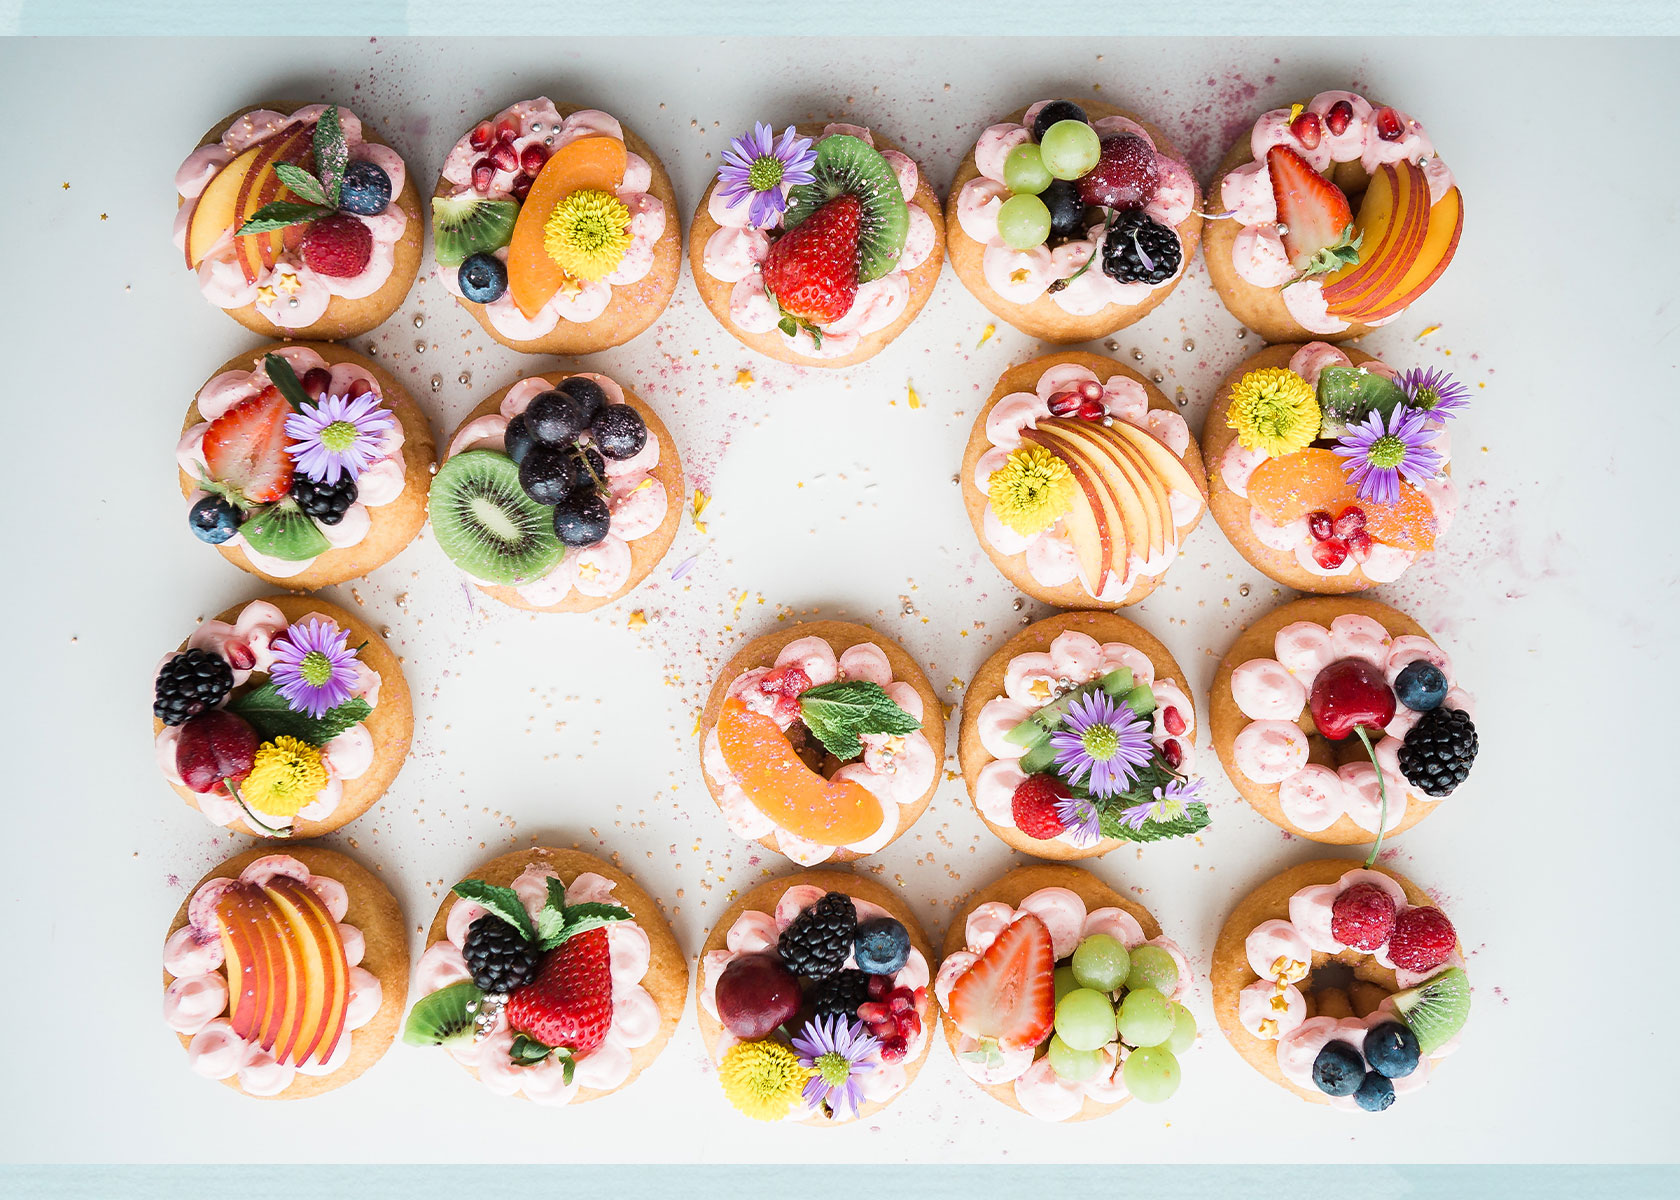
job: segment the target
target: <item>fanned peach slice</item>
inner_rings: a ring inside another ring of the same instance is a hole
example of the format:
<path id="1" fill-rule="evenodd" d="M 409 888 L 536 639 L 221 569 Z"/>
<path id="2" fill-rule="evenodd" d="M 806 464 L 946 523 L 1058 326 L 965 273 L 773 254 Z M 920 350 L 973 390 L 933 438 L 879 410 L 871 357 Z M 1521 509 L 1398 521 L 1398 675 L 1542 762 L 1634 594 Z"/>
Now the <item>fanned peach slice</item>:
<path id="1" fill-rule="evenodd" d="M 1287 524 L 1317 510 L 1336 516 L 1349 506 L 1357 506 L 1366 513 L 1366 530 L 1373 539 L 1409 550 L 1432 550 L 1437 527 L 1432 506 L 1422 493 L 1402 480 L 1399 502 L 1390 506 L 1359 498 L 1356 490 L 1348 481 L 1342 458 L 1327 448 L 1309 448 L 1284 457 L 1264 460 L 1250 476 L 1248 502 L 1276 525 Z"/>
<path id="2" fill-rule="evenodd" d="M 724 760 L 751 802 L 780 826 L 795 836 L 824 845 L 847 845 L 868 837 L 879 829 L 884 818 L 880 802 L 868 789 L 847 779 L 826 780 L 806 766 L 773 719 L 748 710 L 739 699 L 731 698 L 724 704 L 716 727 Z"/>
<path id="3" fill-rule="evenodd" d="M 534 317 L 567 281 L 566 273 L 547 252 L 544 245 L 546 224 L 556 205 L 576 191 L 595 190 L 614 193 L 621 184 L 627 164 L 627 151 L 621 139 L 593 135 L 568 142 L 551 155 L 534 181 L 517 217 L 508 253 L 509 290 L 520 311 L 528 318 Z"/>

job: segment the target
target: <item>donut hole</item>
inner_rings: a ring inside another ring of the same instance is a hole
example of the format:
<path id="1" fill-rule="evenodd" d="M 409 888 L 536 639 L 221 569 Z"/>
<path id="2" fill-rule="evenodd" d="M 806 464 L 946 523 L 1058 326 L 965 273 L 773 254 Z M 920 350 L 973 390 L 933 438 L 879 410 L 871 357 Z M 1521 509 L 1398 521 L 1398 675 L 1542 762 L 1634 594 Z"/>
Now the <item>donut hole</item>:
<path id="1" fill-rule="evenodd" d="M 1357 158 L 1349 161 L 1333 163 L 1329 176 L 1330 180 L 1346 194 L 1351 208 L 1357 212 L 1361 200 L 1370 183 L 1371 176 L 1364 170 L 1361 160 Z"/>
<path id="2" fill-rule="evenodd" d="M 802 762 L 814 772 L 829 780 L 846 764 L 827 750 L 802 719 L 796 719 L 784 733 Z"/>
<path id="3" fill-rule="evenodd" d="M 1345 950 L 1334 955 L 1315 951 L 1308 975 L 1298 986 L 1306 1002 L 1308 1017 L 1325 1016 L 1335 1018 L 1366 1017 L 1396 990 L 1393 970 L 1382 966 L 1372 955 L 1353 950 Z"/>

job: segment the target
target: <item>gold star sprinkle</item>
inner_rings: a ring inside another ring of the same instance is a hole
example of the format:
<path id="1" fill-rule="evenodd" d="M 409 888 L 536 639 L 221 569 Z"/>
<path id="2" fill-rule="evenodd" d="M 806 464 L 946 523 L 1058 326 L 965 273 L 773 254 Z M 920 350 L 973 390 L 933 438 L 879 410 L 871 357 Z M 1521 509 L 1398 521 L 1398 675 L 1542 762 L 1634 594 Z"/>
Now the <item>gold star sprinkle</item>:
<path id="1" fill-rule="evenodd" d="M 258 305 L 273 306 L 277 301 L 277 296 L 274 287 L 264 284 L 257 289 L 256 297 Z"/>
<path id="2" fill-rule="evenodd" d="M 628 628 L 633 629 L 640 629 L 646 627 L 648 623 L 644 610 L 638 609 L 631 612 L 628 617 L 626 623 Z"/>
<path id="3" fill-rule="evenodd" d="M 288 271 L 282 271 L 278 275 L 274 286 L 288 295 L 294 294 L 302 288 L 302 282 L 295 273 Z"/>
<path id="4" fill-rule="evenodd" d="M 743 368 L 738 371 L 734 384 L 744 389 L 749 388 L 755 380 L 750 370 Z"/>

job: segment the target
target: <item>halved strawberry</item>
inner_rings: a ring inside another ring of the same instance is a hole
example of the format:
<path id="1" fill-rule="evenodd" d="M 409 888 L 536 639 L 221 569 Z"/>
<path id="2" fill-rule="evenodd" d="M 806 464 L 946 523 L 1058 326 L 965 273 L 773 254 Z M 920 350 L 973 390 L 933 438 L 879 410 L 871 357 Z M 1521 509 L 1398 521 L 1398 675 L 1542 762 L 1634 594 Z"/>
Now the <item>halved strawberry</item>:
<path id="1" fill-rule="evenodd" d="M 800 224 L 780 237 L 771 247 L 763 268 L 765 283 L 786 315 L 799 322 L 820 326 L 839 319 L 849 311 L 857 294 L 859 242 L 862 210 L 858 197 L 845 193 L 826 202 Z"/>
<path id="2" fill-rule="evenodd" d="M 958 979 L 951 993 L 949 1010 L 955 1024 L 963 1033 L 1006 1050 L 1035 1047 L 1050 1034 L 1054 1021 L 1054 960 L 1051 936 L 1042 921 L 1031 913 L 1020 916 L 998 936 L 976 963 Z"/>
<path id="3" fill-rule="evenodd" d="M 1313 169 L 1310 164 L 1291 148 L 1276 144 L 1267 151 L 1267 165 L 1275 197 L 1283 245 L 1292 265 L 1301 271 L 1332 270 L 1349 260 L 1333 253 L 1328 261 L 1315 262 L 1321 254 L 1349 244 L 1353 217 L 1346 195 L 1336 185 Z"/>
<path id="4" fill-rule="evenodd" d="M 547 1046 L 566 1049 L 579 1058 L 600 1046 L 611 1026 L 613 1007 L 608 930 L 597 928 L 576 934 L 548 953 L 535 979 L 511 994 L 506 1010 L 511 1028 Z"/>
<path id="5" fill-rule="evenodd" d="M 241 401 L 211 423 L 204 437 L 203 454 L 213 480 L 237 489 L 247 500 L 258 505 L 275 502 L 288 494 L 295 466 L 287 451 L 286 417 L 294 410 L 272 384 L 253 397 Z"/>

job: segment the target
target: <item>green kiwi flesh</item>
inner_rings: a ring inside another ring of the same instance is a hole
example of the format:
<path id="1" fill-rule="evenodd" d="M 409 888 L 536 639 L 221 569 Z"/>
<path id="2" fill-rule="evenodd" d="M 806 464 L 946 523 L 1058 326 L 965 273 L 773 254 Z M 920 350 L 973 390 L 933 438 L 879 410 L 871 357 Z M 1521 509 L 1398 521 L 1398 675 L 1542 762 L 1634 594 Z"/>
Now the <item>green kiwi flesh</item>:
<path id="1" fill-rule="evenodd" d="M 520 486 L 517 466 L 506 455 L 489 450 L 470 450 L 447 459 L 434 478 L 429 493 L 430 522 L 440 547 L 458 567 L 477 579 L 491 584 L 516 585 L 532 582 L 548 573 L 563 558 L 564 549 L 553 530 L 553 509 L 533 501 Z"/>
<path id="2" fill-rule="evenodd" d="M 493 251 L 510 243 L 520 205 L 513 200 L 492 200 L 468 194 L 460 197 L 434 197 L 432 202 L 434 253 L 438 265 L 446 267 L 458 266 L 473 253 Z"/>
<path id="3" fill-rule="evenodd" d="M 470 1042 L 474 1035 L 476 1017 L 483 1003 L 484 996 L 472 982 L 462 981 L 429 994 L 418 1001 L 410 1013 L 403 1031 L 403 1041 L 407 1044 L 421 1046 L 448 1046 Z"/>
<path id="4" fill-rule="evenodd" d="M 818 142 L 813 182 L 792 188 L 783 222 L 784 230 L 796 227 L 829 200 L 848 194 L 858 197 L 862 210 L 859 244 L 859 283 L 866 283 L 894 271 L 902 251 L 909 224 L 908 210 L 895 172 L 885 158 L 869 144 L 851 135 L 835 134 Z"/>

